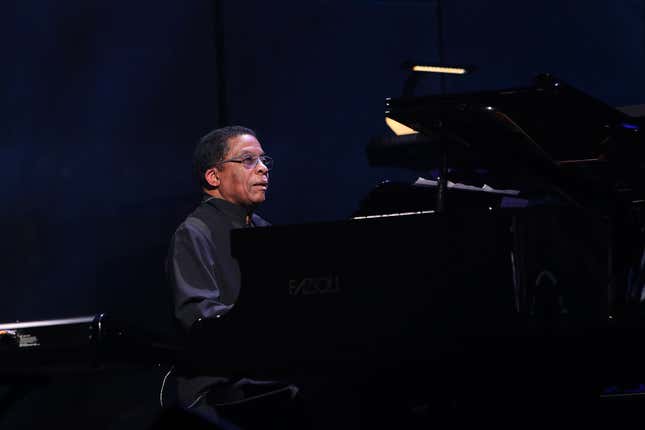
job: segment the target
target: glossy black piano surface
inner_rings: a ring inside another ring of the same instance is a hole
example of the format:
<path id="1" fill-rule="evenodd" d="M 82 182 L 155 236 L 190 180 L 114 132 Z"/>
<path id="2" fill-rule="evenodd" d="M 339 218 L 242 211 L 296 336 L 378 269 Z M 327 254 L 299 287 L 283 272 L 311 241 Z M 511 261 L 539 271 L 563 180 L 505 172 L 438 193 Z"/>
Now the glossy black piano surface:
<path id="1" fill-rule="evenodd" d="M 540 147 L 534 149 L 554 160 L 576 160 L 597 158 L 599 154 L 606 153 L 613 142 L 608 141 L 624 130 L 629 134 L 639 133 L 644 119 L 631 116 L 575 88 L 563 81 L 549 75 L 539 75 L 530 86 L 489 91 L 388 99 L 386 103 L 386 115 L 423 133 L 429 135 L 445 131 L 460 139 L 463 144 L 469 144 L 472 151 L 486 151 L 486 145 L 493 147 L 506 143 L 493 141 L 505 137 L 503 131 L 526 135 Z M 620 149 L 626 152 L 631 149 L 627 146 Z M 642 154 L 642 147 L 636 149 Z"/>
<path id="2" fill-rule="evenodd" d="M 515 210 L 487 209 L 451 213 L 407 215 L 236 230 L 232 231 L 232 248 L 242 270 L 242 289 L 238 303 L 227 315 L 204 326 L 192 362 L 203 370 L 275 378 L 291 378 L 314 374 L 344 380 L 395 378 L 393 385 L 405 389 L 432 381 L 434 389 L 453 384 L 470 384 L 497 394 L 530 389 L 532 395 L 546 396 L 556 385 L 560 395 L 574 389 L 577 395 L 594 396 L 603 385 L 636 375 L 632 366 L 619 366 L 623 355 L 642 356 L 642 348 L 632 340 L 634 331 L 616 330 L 606 320 L 606 304 L 599 298 L 607 288 L 606 263 L 599 243 L 607 237 L 584 239 L 585 229 L 596 221 L 579 219 L 571 212 L 565 224 L 547 235 L 554 221 L 546 209 L 533 213 L 534 220 L 542 220 L 542 230 L 530 232 L 532 243 L 543 247 L 530 253 L 547 253 L 555 265 L 549 267 L 563 288 L 556 291 L 533 295 L 540 303 L 518 295 L 512 253 L 517 251 L 512 229 Z M 527 275 L 537 278 L 544 267 L 527 263 Z M 586 247 L 597 247 L 584 263 L 577 254 Z M 553 286 L 546 277 L 537 287 L 547 289 Z M 557 250 L 556 239 L 567 243 Z"/>
<path id="3" fill-rule="evenodd" d="M 517 304 L 512 261 L 513 238 L 510 212 L 486 209 L 440 214 L 419 214 L 237 230 L 232 232 L 232 248 L 242 270 L 242 288 L 239 300 L 233 310 L 209 327 L 209 336 L 217 340 L 212 351 L 200 351 L 204 361 L 217 368 L 289 373 L 288 368 L 328 369 L 359 369 L 425 367 L 434 362 L 459 361 L 473 354 L 499 354 L 500 363 L 517 354 L 527 354 L 526 350 L 538 347 L 541 331 L 528 316 L 525 304 Z M 583 296 L 568 302 L 569 316 L 558 322 L 550 321 L 548 330 L 559 325 L 565 336 L 601 326 L 603 308 L 597 298 L 604 279 L 597 279 L 594 285 L 576 290 Z M 223 351 L 221 345 L 231 345 Z"/>

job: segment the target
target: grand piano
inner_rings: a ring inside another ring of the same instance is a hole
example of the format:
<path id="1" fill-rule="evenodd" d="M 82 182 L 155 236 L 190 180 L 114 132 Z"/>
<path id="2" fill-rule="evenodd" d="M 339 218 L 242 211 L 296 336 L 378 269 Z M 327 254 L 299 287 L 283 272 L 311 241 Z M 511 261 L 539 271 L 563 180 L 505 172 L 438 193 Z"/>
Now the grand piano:
<path id="1" fill-rule="evenodd" d="M 410 392 L 417 389 L 459 397 L 476 397 L 481 405 L 484 398 L 521 402 L 547 401 L 584 404 L 599 397 L 606 387 L 645 381 L 639 362 L 643 357 L 640 292 L 636 295 L 628 281 L 642 243 L 641 239 L 645 141 L 642 136 L 643 119 L 625 114 L 551 76 L 542 75 L 531 86 L 500 91 L 387 99 L 386 116 L 418 132 L 410 135 L 374 139 L 367 147 L 367 157 L 372 166 L 394 166 L 418 170 L 436 180 L 413 184 L 383 183 L 364 197 L 351 220 L 233 230 L 232 251 L 242 270 L 242 288 L 238 304 L 215 326 L 219 341 L 230 344 L 232 353 L 201 355 L 209 366 L 258 375 L 291 375 L 303 373 L 348 377 L 358 375 Z M 516 189 L 511 196 L 489 190 Z"/>
<path id="2" fill-rule="evenodd" d="M 497 188 L 522 190 L 518 200 L 506 199 L 507 206 L 531 208 L 514 215 L 515 256 L 525 260 L 530 250 L 517 247 L 534 245 L 544 247 L 521 235 L 535 233 L 567 236 L 579 229 L 579 242 L 604 241 L 605 278 L 594 318 L 624 320 L 633 314 L 633 294 L 623 277 L 633 259 L 640 259 L 642 248 L 642 204 L 645 197 L 645 140 L 642 130 L 645 125 L 645 118 L 631 116 L 586 94 L 548 74 L 536 76 L 533 86 L 498 91 L 387 100 L 386 115 L 420 132 L 414 135 L 373 140 L 368 147 L 368 159 L 373 166 L 386 165 L 428 170 L 434 167 L 440 169 L 435 208 L 441 210 L 446 203 L 446 182 L 452 176 L 481 185 L 485 182 Z M 382 186 L 366 198 L 363 211 L 370 212 L 382 205 L 416 206 L 418 198 L 402 198 L 400 194 Z M 474 193 L 461 193 L 457 198 L 456 206 L 482 206 L 481 196 L 474 197 Z M 566 237 L 555 238 L 551 248 L 566 247 Z M 519 289 L 520 293 L 532 295 L 525 279 Z M 517 311 L 529 312 L 526 296 Z M 518 275 L 526 275 L 526 266 L 517 268 Z M 396 193 L 398 198 L 395 203 L 390 200 Z M 498 198 L 492 205 L 503 204 Z M 597 250 L 599 244 L 588 244 Z M 580 252 L 581 259 L 589 253 Z M 407 189 L 408 193 L 420 192 Z"/>

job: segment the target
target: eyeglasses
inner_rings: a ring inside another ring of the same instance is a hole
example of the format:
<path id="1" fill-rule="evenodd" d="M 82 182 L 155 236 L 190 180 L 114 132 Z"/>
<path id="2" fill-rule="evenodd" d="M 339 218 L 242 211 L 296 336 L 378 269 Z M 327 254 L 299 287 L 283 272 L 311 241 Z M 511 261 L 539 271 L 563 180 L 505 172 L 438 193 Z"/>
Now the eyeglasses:
<path id="1" fill-rule="evenodd" d="M 247 169 L 254 169 L 257 165 L 260 160 L 267 169 L 267 170 L 271 170 L 273 166 L 273 159 L 266 155 L 255 156 L 250 154 L 239 157 L 228 159 L 223 160 L 216 163 L 219 164 L 230 162 L 240 163 Z"/>

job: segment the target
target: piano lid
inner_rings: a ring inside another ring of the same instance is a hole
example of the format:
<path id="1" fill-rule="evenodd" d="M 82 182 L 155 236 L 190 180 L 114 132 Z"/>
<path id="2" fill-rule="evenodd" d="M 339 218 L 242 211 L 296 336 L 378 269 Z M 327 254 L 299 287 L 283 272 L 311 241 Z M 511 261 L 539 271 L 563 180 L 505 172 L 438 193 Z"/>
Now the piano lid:
<path id="1" fill-rule="evenodd" d="M 642 119 L 634 118 L 571 86 L 548 75 L 537 76 L 534 85 L 528 87 L 460 94 L 434 95 L 421 97 L 390 99 L 386 100 L 386 116 L 404 124 L 427 135 L 440 135 L 453 138 L 451 143 L 475 149 L 485 143 L 484 153 L 490 153 L 495 147 L 495 142 L 501 139 L 505 130 L 531 140 L 553 160 L 573 160 L 597 158 L 604 150 L 604 144 L 617 128 L 626 126 L 640 128 Z M 492 127 L 489 121 L 498 122 L 500 127 Z"/>
<path id="2" fill-rule="evenodd" d="M 587 194 L 593 198 L 597 191 L 610 194 L 617 188 L 639 188 L 644 169 L 645 143 L 641 130 L 645 125 L 643 118 L 631 116 L 549 75 L 539 75 L 532 86 L 496 91 L 387 99 L 386 116 L 420 132 L 419 134 L 371 140 L 367 148 L 368 162 L 374 166 L 390 166 L 426 170 L 438 168 L 442 150 L 447 152 L 449 167 L 459 169 L 484 169 L 507 181 L 503 185 L 526 189 L 569 188 L 565 194 L 578 193 L 588 188 Z"/>

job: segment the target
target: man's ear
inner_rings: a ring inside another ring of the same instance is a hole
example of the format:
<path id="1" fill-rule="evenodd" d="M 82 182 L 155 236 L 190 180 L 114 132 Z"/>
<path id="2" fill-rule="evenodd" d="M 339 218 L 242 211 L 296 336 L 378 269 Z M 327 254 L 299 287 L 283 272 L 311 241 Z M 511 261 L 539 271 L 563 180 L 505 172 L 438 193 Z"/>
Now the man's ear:
<path id="1" fill-rule="evenodd" d="M 220 185 L 220 174 L 219 170 L 215 167 L 212 168 L 207 170 L 204 175 L 205 180 L 211 187 L 216 188 Z"/>

